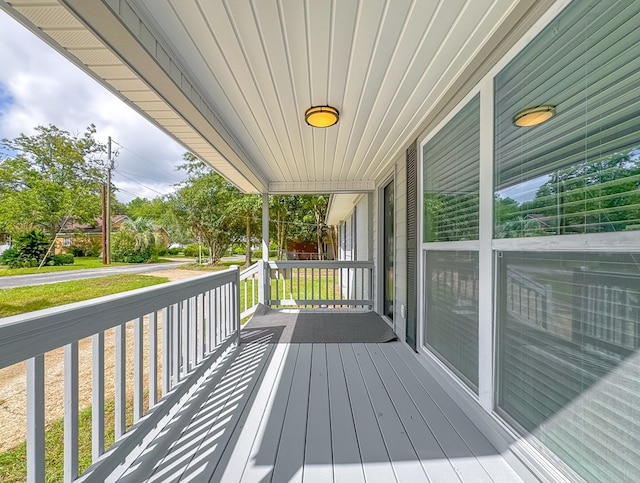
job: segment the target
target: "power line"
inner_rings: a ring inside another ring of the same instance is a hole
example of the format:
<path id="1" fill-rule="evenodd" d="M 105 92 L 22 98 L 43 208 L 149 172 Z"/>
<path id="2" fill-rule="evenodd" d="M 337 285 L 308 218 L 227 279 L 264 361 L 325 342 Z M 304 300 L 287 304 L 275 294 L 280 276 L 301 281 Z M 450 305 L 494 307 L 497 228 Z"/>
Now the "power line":
<path id="1" fill-rule="evenodd" d="M 119 173 L 123 173 L 142 178 L 150 180 L 155 181 L 162 183 L 166 183 L 166 181 L 165 180 L 161 180 L 156 178 L 152 178 L 147 176 L 143 176 L 138 174 L 120 170 L 118 170 Z"/>
<path id="2" fill-rule="evenodd" d="M 159 194 L 163 196 L 165 196 L 171 193 L 172 192 L 168 192 L 164 193 L 157 190 L 141 183 L 138 181 L 128 176 L 127 176 L 120 171 L 116 171 L 119 175 L 143 187 L 144 188 Z"/>
<path id="3" fill-rule="evenodd" d="M 134 155 L 148 164 L 153 167 L 157 167 L 158 166 L 141 155 L 128 148 L 117 142 L 112 140 L 113 143 L 118 145 L 118 146 Z"/>

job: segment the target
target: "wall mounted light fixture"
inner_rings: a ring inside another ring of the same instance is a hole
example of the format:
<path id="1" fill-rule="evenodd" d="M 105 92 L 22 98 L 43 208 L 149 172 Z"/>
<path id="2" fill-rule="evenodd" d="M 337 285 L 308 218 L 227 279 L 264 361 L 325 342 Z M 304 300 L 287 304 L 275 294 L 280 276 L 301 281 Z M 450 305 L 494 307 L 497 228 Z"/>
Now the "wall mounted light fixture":
<path id="1" fill-rule="evenodd" d="M 305 113 L 305 120 L 307 124 L 313 127 L 322 128 L 331 126 L 337 123 L 339 119 L 339 115 L 338 110 L 330 106 L 316 106 L 308 109 Z"/>
<path id="2" fill-rule="evenodd" d="M 513 118 L 513 124 L 519 127 L 529 127 L 538 125 L 552 118 L 555 114 L 555 106 L 549 105 L 543 105 L 525 109 L 517 113 Z"/>

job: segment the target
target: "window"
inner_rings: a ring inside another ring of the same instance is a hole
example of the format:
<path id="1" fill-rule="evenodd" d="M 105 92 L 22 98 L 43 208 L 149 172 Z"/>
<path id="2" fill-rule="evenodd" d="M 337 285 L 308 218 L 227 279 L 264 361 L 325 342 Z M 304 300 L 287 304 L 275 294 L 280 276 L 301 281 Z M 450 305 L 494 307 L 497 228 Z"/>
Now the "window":
<path id="1" fill-rule="evenodd" d="M 424 242 L 430 242 L 478 240 L 479 191 L 479 96 L 476 96 L 443 128 L 429 141 L 423 146 L 424 200 Z"/>
<path id="2" fill-rule="evenodd" d="M 423 205 L 424 227 L 423 236 L 426 265 L 424 284 L 426 293 L 423 344 L 436 355 L 472 389 L 477 392 L 478 380 L 478 272 L 479 259 L 477 244 L 472 252 L 468 244 L 462 250 L 459 242 L 477 241 L 479 233 L 479 151 L 480 129 L 479 120 L 480 98 L 476 94 L 445 126 L 423 145 Z"/>
<path id="3" fill-rule="evenodd" d="M 637 481 L 640 474 L 640 376 L 640 254 L 505 252 L 499 258 L 499 306 L 497 312 L 499 323 L 498 365 L 499 369 L 498 404 L 501 411 L 519 426 L 536 437 L 588 481 Z"/>
<path id="4" fill-rule="evenodd" d="M 587 481 L 640 481 L 640 242 L 631 238 L 625 254 L 594 249 L 593 240 L 612 240 L 601 233 L 640 230 L 640 33 L 640 1 L 574 1 L 495 77 L 494 235 L 501 240 L 497 260 L 497 410 L 519 430 L 530 433 Z M 524 108 L 545 104 L 557 105 L 557 115 L 540 126 L 519 129 L 512 124 L 512 116 Z"/>
<path id="5" fill-rule="evenodd" d="M 436 353 L 471 387 L 477 391 L 478 379 L 478 265 L 479 261 L 478 252 L 444 251 L 429 251 L 426 256 L 426 284 L 427 288 L 425 342 Z"/>
<path id="6" fill-rule="evenodd" d="M 638 51 L 640 15 L 638 1 L 595 2 L 574 2 L 495 78 L 496 147 L 495 237 L 502 238 L 608 232 L 640 229 L 640 57 Z M 557 105 L 557 115 L 542 125 L 520 129 L 512 124 L 513 115 L 525 108 L 544 104 Z"/>

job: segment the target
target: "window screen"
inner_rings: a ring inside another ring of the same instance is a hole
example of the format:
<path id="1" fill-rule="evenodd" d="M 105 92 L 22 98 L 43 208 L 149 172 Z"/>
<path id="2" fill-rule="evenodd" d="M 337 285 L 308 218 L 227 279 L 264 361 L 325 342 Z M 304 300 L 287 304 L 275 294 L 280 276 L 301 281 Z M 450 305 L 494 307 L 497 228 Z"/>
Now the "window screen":
<path id="1" fill-rule="evenodd" d="M 575 1 L 495 78 L 496 145 L 495 150 L 495 236 L 500 238 L 606 232 L 640 229 L 640 31 L 640 1 Z M 545 104 L 556 105 L 556 117 L 536 127 L 520 128 L 512 124 L 512 117 L 522 109 Z"/>
<path id="2" fill-rule="evenodd" d="M 423 147 L 424 179 L 424 242 L 474 240 L 478 240 L 479 191 L 479 95 L 471 101 Z"/>

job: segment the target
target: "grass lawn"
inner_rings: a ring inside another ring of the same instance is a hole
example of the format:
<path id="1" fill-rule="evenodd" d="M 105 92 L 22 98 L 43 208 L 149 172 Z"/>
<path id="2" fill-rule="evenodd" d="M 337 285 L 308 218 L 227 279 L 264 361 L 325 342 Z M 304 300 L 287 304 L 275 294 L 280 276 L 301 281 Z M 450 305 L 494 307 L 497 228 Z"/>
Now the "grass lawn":
<path id="1" fill-rule="evenodd" d="M 0 317 L 5 317 L 94 298 L 167 282 L 168 278 L 134 274 L 121 274 L 87 280 L 81 280 L 6 289 L 0 290 Z"/>
<path id="2" fill-rule="evenodd" d="M 244 269 L 244 261 L 219 261 L 217 264 L 213 265 L 193 263 L 188 263 L 179 267 L 179 268 L 188 270 L 205 271 L 217 271 L 226 270 L 234 265 L 240 266 L 240 270 Z"/>
<path id="3" fill-rule="evenodd" d="M 45 266 L 39 269 L 37 267 L 29 268 L 16 268 L 12 269 L 0 264 L 0 276 L 22 275 L 55 272 L 75 270 L 86 269 L 93 269 L 131 265 L 140 265 L 120 262 L 113 262 L 109 265 L 103 265 L 101 257 L 76 257 L 73 265 L 53 266 Z M 158 263 L 170 262 L 172 260 L 162 258 L 158 259 Z"/>
<path id="4" fill-rule="evenodd" d="M 91 269 L 107 267 L 107 265 L 103 265 L 101 257 L 76 257 L 73 265 L 53 266 L 45 266 L 39 269 L 37 267 L 29 268 L 9 268 L 3 265 L 0 265 L 0 276 L 22 275 L 31 274 L 54 272 L 84 269 Z M 110 266 L 116 266 L 129 265 L 127 263 L 113 262 Z"/>
<path id="5" fill-rule="evenodd" d="M 102 277 L 88 280 L 81 280 L 0 290 L 0 317 L 4 317 L 107 295 L 167 282 L 168 278 L 133 274 Z M 52 423 L 46 430 L 46 481 L 62 481 L 63 467 L 63 418 Z M 26 443 L 22 443 L 13 449 L 0 454 L 0 482 L 26 482 Z M 80 468 L 83 472 L 91 463 L 91 408 L 86 408 L 79 413 L 79 442 Z M 109 447 L 114 442 L 113 425 L 113 402 L 105 401 L 105 420 L 110 421 L 105 426 L 105 446 Z M 131 417 L 131 411 L 127 411 L 127 418 Z"/>
<path id="6" fill-rule="evenodd" d="M 64 451 L 64 419 L 60 418 L 52 423 L 45 432 L 45 482 L 62 482 L 64 472 L 62 455 Z M 10 450 L 0 454 L 0 481 L 4 483 L 18 483 L 26 481 L 27 470 L 26 459 L 26 442 L 24 442 Z M 89 407 L 79 411 L 78 451 L 79 461 L 79 473 L 84 472 L 91 464 L 91 427 L 92 423 L 91 416 L 93 410 Z M 105 448 L 109 448 L 115 441 L 114 421 L 115 413 L 114 402 L 107 400 L 104 408 L 105 416 Z M 133 398 L 128 398 L 126 415 L 127 421 L 127 429 L 133 422 L 132 410 L 133 404 Z M 145 404 L 148 404 L 147 394 L 145 394 Z"/>

